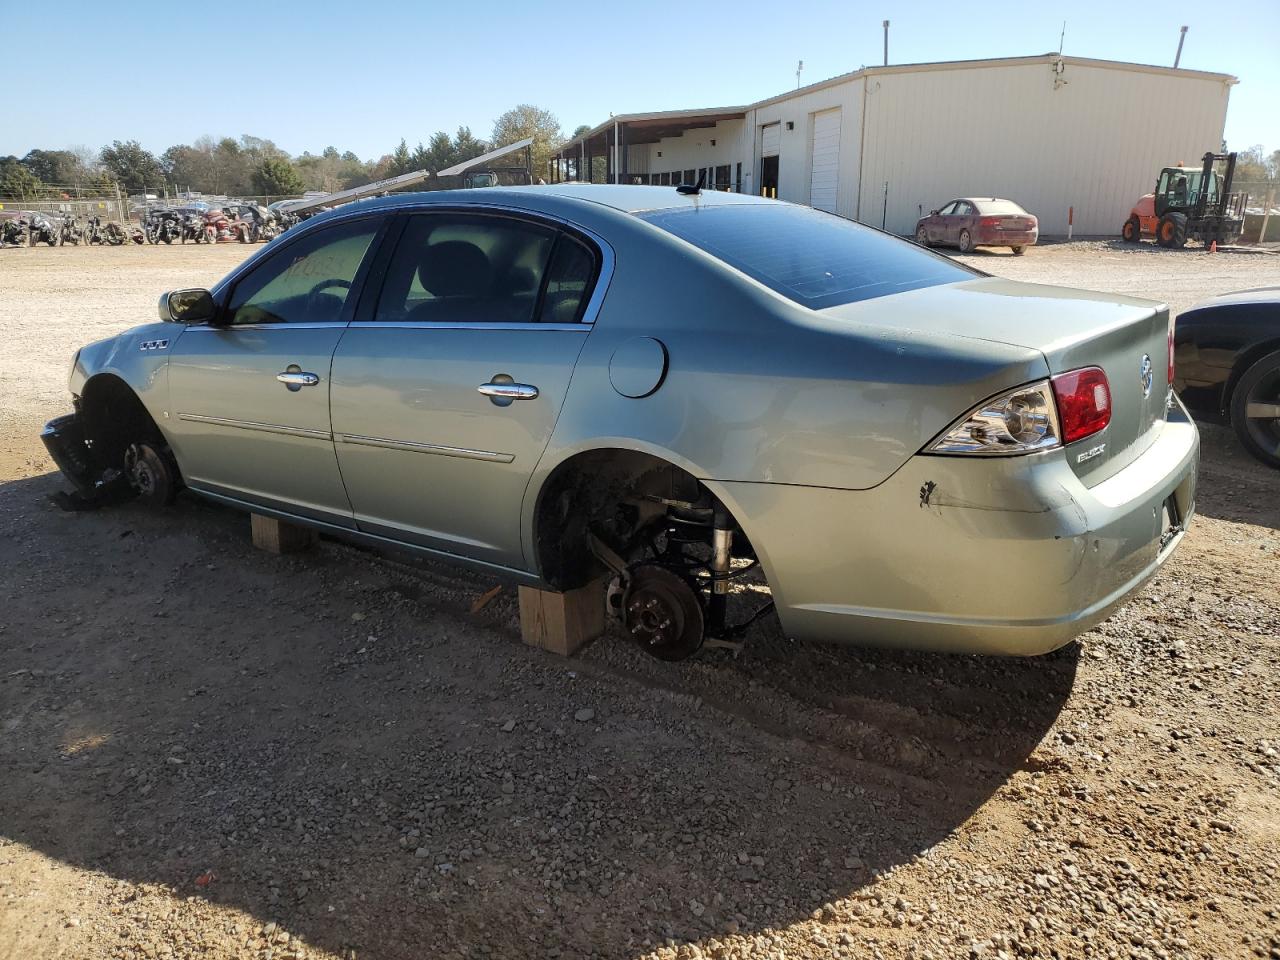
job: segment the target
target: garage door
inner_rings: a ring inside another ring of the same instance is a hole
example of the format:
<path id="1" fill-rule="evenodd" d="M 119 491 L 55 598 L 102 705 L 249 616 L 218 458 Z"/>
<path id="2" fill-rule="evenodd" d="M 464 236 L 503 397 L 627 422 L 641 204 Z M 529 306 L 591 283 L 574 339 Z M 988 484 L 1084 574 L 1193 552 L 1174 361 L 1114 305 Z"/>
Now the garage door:
<path id="1" fill-rule="evenodd" d="M 811 158 L 811 196 L 810 203 L 814 208 L 834 213 L 836 209 L 839 167 L 841 116 L 840 108 L 814 114 Z"/>
<path id="2" fill-rule="evenodd" d="M 777 156 L 780 151 L 780 123 L 774 123 L 762 127 L 762 140 L 761 157 Z"/>

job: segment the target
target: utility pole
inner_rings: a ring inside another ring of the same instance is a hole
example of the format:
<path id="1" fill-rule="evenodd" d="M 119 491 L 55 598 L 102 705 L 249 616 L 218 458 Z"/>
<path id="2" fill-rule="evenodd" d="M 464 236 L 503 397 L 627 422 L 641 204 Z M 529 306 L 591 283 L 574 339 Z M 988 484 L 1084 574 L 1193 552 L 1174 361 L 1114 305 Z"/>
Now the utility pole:
<path id="1" fill-rule="evenodd" d="M 1178 68 L 1185 38 L 1188 30 L 1188 26 L 1182 25 L 1180 31 L 1180 35 L 1174 62 L 1173 67 Z"/>
<path id="2" fill-rule="evenodd" d="M 801 85 L 801 75 L 804 64 L 802 58 L 798 63 L 796 71 L 796 88 L 799 89 Z"/>
<path id="3" fill-rule="evenodd" d="M 882 24 L 884 33 L 883 40 L 883 65 L 887 67 L 889 56 L 888 52 L 889 38 L 889 30 L 890 22 L 887 18 Z"/>

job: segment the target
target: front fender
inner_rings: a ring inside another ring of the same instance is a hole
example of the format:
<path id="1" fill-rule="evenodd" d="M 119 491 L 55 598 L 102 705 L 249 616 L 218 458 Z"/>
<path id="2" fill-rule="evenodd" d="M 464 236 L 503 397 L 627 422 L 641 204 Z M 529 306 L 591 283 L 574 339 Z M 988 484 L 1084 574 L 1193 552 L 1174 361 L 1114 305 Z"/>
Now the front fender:
<path id="1" fill-rule="evenodd" d="M 135 327 L 116 336 L 86 345 L 76 355 L 69 383 L 70 392 L 77 398 L 82 397 L 89 381 L 100 376 L 113 376 L 123 381 L 138 397 L 162 432 L 166 432 L 168 397 L 167 362 L 171 350 L 186 327 L 158 322 Z"/>

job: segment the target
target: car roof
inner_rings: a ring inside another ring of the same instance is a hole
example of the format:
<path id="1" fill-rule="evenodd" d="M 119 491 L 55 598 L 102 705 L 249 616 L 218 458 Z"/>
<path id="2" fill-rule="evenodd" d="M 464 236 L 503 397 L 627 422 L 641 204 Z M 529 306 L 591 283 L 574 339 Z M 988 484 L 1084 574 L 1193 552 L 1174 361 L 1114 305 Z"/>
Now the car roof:
<path id="1" fill-rule="evenodd" d="M 350 206 L 366 209 L 421 203 L 468 203 L 510 199 L 516 197 L 533 199 L 555 197 L 594 202 L 627 213 L 636 213 L 665 209 L 694 208 L 710 206 L 755 205 L 778 202 L 750 195 L 703 189 L 697 194 L 681 194 L 672 186 L 623 185 L 576 183 L 494 187 L 471 189 L 391 194 L 381 198 L 359 201 Z"/>

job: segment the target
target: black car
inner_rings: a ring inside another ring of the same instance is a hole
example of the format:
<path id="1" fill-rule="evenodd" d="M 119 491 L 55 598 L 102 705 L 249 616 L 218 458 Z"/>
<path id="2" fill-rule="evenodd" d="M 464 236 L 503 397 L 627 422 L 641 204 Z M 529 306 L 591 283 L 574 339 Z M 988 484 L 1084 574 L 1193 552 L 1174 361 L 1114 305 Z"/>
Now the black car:
<path id="1" fill-rule="evenodd" d="M 1280 286 L 1224 294 L 1198 304 L 1177 317 L 1175 336 L 1175 388 L 1186 405 L 1195 415 L 1231 424 L 1247 451 L 1264 463 L 1280 469 Z"/>

